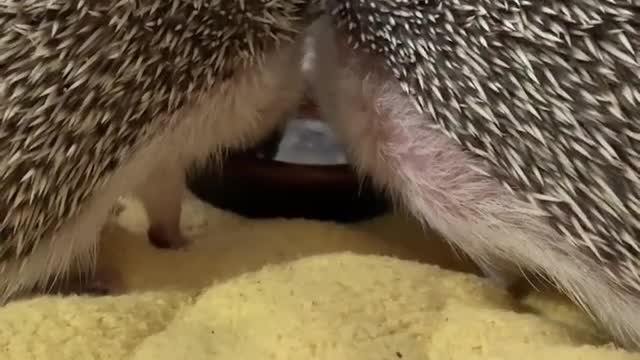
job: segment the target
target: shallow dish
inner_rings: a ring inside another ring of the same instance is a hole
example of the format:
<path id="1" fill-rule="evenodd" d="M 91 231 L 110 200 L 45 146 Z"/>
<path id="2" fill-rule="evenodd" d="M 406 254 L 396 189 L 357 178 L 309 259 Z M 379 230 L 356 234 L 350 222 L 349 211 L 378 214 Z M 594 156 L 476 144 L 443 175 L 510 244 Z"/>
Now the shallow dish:
<path id="1" fill-rule="evenodd" d="M 255 148 L 242 152 L 232 153 L 219 167 L 214 165 L 191 176 L 190 186 L 196 195 L 215 206 L 232 211 L 251 218 L 271 218 L 275 217 L 300 218 L 349 222 L 366 219 L 383 213 L 388 207 L 385 197 L 367 182 L 360 179 L 346 160 L 337 142 L 321 120 L 297 118 L 288 123 L 286 128 Z M 308 111 L 300 114 L 309 115 Z"/>

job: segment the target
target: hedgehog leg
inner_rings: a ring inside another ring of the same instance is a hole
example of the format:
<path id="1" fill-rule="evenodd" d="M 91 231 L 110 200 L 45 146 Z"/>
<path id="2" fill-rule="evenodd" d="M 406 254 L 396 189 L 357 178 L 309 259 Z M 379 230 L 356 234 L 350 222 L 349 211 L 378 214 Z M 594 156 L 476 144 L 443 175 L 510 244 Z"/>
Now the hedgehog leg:
<path id="1" fill-rule="evenodd" d="M 386 189 L 418 218 L 442 234 L 446 239 L 469 255 L 475 262 L 509 279 L 523 269 L 547 278 L 626 346 L 638 348 L 640 343 L 640 300 L 636 294 L 620 288 L 603 267 L 551 228 L 544 214 L 534 205 L 518 197 L 489 175 L 486 166 L 461 148 L 454 139 L 444 135 L 428 113 L 421 113 L 396 80 L 376 58 L 349 49 L 345 42 L 320 22 L 312 28 L 316 60 L 310 71 L 316 99 L 323 117 L 330 123 L 346 147 L 352 162 L 362 175 L 370 176 L 375 184 Z"/>
<path id="2" fill-rule="evenodd" d="M 350 160 L 362 177 L 370 177 L 375 185 L 387 191 L 397 203 L 406 207 L 424 224 L 443 234 L 446 238 L 472 256 L 485 275 L 506 289 L 516 285 L 523 278 L 517 264 L 497 254 L 486 243 L 478 241 L 468 241 L 467 233 L 473 233 L 475 223 L 482 223 L 485 215 L 495 215 L 482 212 L 494 210 L 484 208 L 496 204 L 506 208 L 497 210 L 505 215 L 531 211 L 528 207 L 518 208 L 519 203 L 510 195 L 503 195 L 502 187 L 473 170 L 475 163 L 449 139 L 425 121 L 409 99 L 402 96 L 402 92 L 391 92 L 388 86 L 394 82 L 376 78 L 375 73 L 359 74 L 347 74 L 341 71 L 340 80 L 332 90 L 320 88 L 318 97 L 324 118 L 329 121 L 347 149 Z M 502 214 L 495 214 L 497 222 L 503 221 Z"/>
<path id="3" fill-rule="evenodd" d="M 357 57 L 344 47 L 336 47 L 332 38 L 332 32 L 322 28 L 327 25 L 321 19 L 309 30 L 309 58 L 313 59 L 306 72 L 322 116 L 330 123 L 346 147 L 352 163 L 363 176 L 370 176 L 376 185 L 387 190 L 402 203 L 419 207 L 413 211 L 419 220 L 448 236 L 446 229 L 438 229 L 424 212 L 425 208 L 433 211 L 433 216 L 450 212 L 461 212 L 470 201 L 484 190 L 479 178 L 464 168 L 466 157 L 449 139 L 430 128 L 411 102 L 399 90 L 392 79 L 376 77 L 376 71 L 382 73 L 381 67 Z M 474 253 L 487 261 L 477 261 L 485 275 L 504 287 L 521 287 L 522 274 L 513 263 L 488 254 L 480 246 Z M 489 186 L 484 186 L 487 190 L 485 199 L 491 201 L 493 189 Z M 477 192 L 469 192 L 477 187 L 474 183 L 480 184 Z M 417 203 L 431 200 L 431 204 Z M 448 205 L 443 202 L 450 199 Z"/>
<path id="4" fill-rule="evenodd" d="M 155 169 L 144 183 L 137 188 L 136 195 L 143 204 L 146 210 L 149 222 L 148 234 L 149 240 L 154 246 L 164 249 L 183 249 L 188 245 L 189 241 L 183 233 L 180 226 L 182 203 L 186 187 L 186 175 L 184 169 L 179 166 L 167 165 L 163 164 Z"/>

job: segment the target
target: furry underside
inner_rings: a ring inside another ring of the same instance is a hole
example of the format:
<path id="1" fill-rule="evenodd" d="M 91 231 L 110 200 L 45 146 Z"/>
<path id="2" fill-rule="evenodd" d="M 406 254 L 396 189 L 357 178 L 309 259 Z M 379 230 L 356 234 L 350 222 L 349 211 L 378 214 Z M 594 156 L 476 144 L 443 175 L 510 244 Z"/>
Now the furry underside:
<path id="1" fill-rule="evenodd" d="M 4 303 L 34 289 L 48 288 L 72 275 L 93 274 L 100 230 L 106 222 L 119 197 L 136 192 L 136 188 L 147 186 L 158 190 L 176 187 L 164 186 L 162 177 L 152 176 L 165 169 L 186 169 L 190 166 L 201 165 L 212 157 L 220 157 L 224 148 L 239 148 L 253 144 L 267 136 L 279 125 L 301 100 L 303 85 L 301 74 L 291 69 L 301 68 L 301 46 L 297 42 L 269 56 L 262 66 L 244 71 L 206 93 L 202 94 L 192 103 L 171 116 L 171 126 L 132 155 L 127 162 L 113 173 L 98 192 L 83 205 L 77 215 L 62 226 L 61 230 L 39 245 L 35 252 L 24 259 L 1 263 L 0 277 L 0 302 Z"/>
<path id="2" fill-rule="evenodd" d="M 388 191 L 420 220 L 439 232 L 454 245 L 462 250 L 488 272 L 502 274 L 507 281 L 518 273 L 519 268 L 544 274 L 594 317 L 624 345 L 634 347 L 640 346 L 640 303 L 637 297 L 614 286 L 596 262 L 582 253 L 549 226 L 541 210 L 522 200 L 490 176 L 485 165 L 461 149 L 457 143 L 443 134 L 428 115 L 419 112 L 412 99 L 405 95 L 396 79 L 387 73 L 376 60 L 346 48 L 345 41 L 333 33 L 328 22 L 324 19 L 314 25 L 310 32 L 314 49 L 314 64 L 310 71 L 321 113 L 332 125 L 347 146 L 352 161 L 364 176 L 371 176 L 375 183 Z"/>

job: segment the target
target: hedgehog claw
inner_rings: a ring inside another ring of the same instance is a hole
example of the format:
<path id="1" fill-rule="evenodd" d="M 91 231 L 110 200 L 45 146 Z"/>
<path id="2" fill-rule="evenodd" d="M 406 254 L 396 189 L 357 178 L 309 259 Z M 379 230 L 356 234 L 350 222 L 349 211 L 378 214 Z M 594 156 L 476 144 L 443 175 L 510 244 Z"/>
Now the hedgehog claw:
<path id="1" fill-rule="evenodd" d="M 163 227 L 159 226 L 151 226 L 148 231 L 148 237 L 150 242 L 156 247 L 162 249 L 178 250 L 182 250 L 186 248 L 189 244 L 189 240 L 178 230 L 170 231 Z"/>
<path id="2" fill-rule="evenodd" d="M 82 293 L 89 294 L 87 295 L 104 296 L 109 295 L 113 293 L 113 287 L 110 281 L 99 277 L 94 279 L 93 279 L 88 283 L 84 286 Z"/>
<path id="3" fill-rule="evenodd" d="M 110 271 L 98 270 L 90 279 L 82 278 L 77 278 L 70 280 L 57 291 L 59 294 L 66 295 L 73 295 L 71 294 L 79 295 L 102 296 L 113 295 L 117 292 L 119 280 L 116 274 Z"/>

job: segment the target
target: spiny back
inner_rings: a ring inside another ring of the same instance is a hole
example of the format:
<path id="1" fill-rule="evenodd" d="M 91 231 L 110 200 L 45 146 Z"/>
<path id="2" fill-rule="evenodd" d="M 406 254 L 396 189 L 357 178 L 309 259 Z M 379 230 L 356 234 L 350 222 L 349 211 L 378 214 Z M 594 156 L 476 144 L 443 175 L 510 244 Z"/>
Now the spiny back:
<path id="1" fill-rule="evenodd" d="M 415 99 L 418 107 L 434 119 L 444 132 L 489 164 L 495 176 L 508 187 L 547 211 L 554 227 L 575 245 L 598 260 L 618 284 L 640 291 L 640 3 L 636 0 L 362 0 L 334 1 L 329 3 L 336 26 L 347 35 L 350 44 L 384 59 L 387 67 L 401 82 L 405 91 Z"/>
<path id="2" fill-rule="evenodd" d="M 306 0 L 119 0 L 5 0 L 0 3 L 0 258 L 21 258 L 30 252 L 42 238 L 51 234 L 79 210 L 83 203 L 109 176 L 124 161 L 153 135 L 168 125 L 159 120 L 172 113 L 201 93 L 247 66 L 258 63 L 267 51 L 274 50 L 279 43 L 291 40 L 298 31 Z"/>

